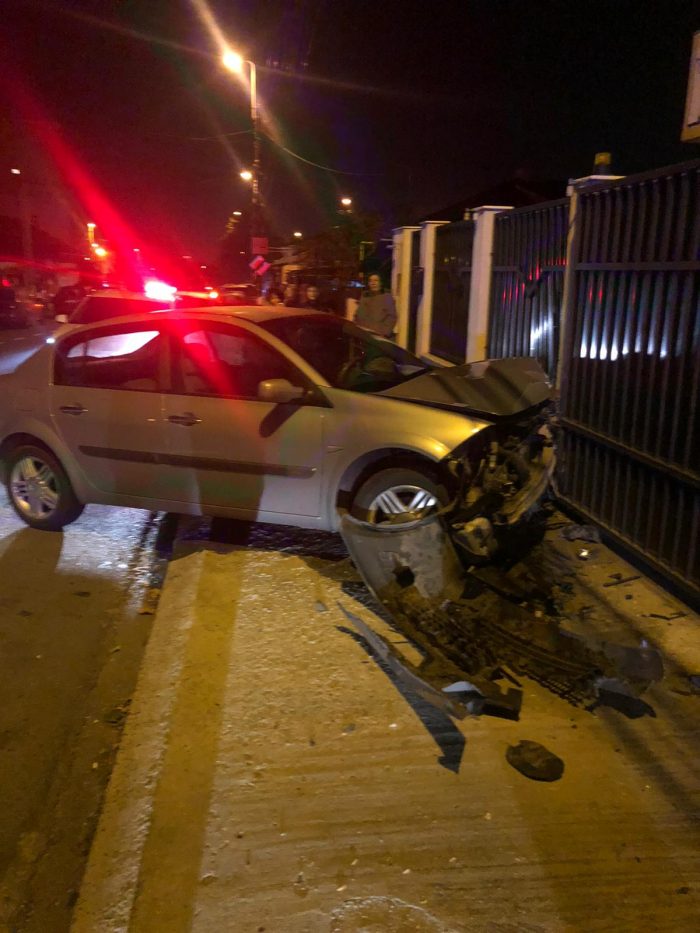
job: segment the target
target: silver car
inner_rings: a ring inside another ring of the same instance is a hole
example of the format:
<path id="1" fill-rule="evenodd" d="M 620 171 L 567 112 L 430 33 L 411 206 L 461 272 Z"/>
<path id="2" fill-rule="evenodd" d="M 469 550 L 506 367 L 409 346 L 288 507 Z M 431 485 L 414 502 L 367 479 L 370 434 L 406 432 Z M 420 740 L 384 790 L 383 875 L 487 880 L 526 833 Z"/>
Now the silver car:
<path id="1" fill-rule="evenodd" d="M 331 315 L 297 310 L 251 307 L 148 312 L 96 324 L 64 326 L 14 372 L 1 376 L 0 455 L 10 500 L 18 515 L 34 528 L 57 530 L 75 519 L 87 502 L 221 516 L 335 530 L 344 510 L 373 523 L 419 520 L 454 500 L 476 517 L 507 525 L 517 522 L 543 496 L 553 461 L 545 420 L 551 390 L 537 361 L 530 359 L 500 360 L 434 369 L 392 343 Z"/>

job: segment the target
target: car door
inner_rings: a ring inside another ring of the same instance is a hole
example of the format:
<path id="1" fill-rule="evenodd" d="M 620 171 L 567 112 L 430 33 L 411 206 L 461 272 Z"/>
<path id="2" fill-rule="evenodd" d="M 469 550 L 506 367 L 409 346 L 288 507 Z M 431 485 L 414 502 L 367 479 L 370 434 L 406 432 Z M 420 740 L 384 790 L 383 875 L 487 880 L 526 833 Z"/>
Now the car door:
<path id="1" fill-rule="evenodd" d="M 167 355 L 169 344 L 156 322 L 144 322 L 96 327 L 67 335 L 56 346 L 51 394 L 51 415 L 56 428 L 90 483 L 108 496 L 127 496 L 140 499 L 160 498 L 159 466 L 161 454 L 165 445 L 162 389 L 169 370 Z"/>
<path id="2" fill-rule="evenodd" d="M 286 378 L 295 385 L 306 385 L 306 379 L 277 349 L 244 327 L 224 322 L 188 320 L 172 324 L 173 387 L 165 402 L 171 468 L 168 472 L 169 498 L 204 507 L 216 506 L 234 510 L 247 517 L 255 517 L 262 512 L 293 516 L 319 516 L 323 462 L 323 430 L 328 404 L 319 392 L 300 403 L 277 404 L 258 399 L 258 384 L 265 379 Z"/>

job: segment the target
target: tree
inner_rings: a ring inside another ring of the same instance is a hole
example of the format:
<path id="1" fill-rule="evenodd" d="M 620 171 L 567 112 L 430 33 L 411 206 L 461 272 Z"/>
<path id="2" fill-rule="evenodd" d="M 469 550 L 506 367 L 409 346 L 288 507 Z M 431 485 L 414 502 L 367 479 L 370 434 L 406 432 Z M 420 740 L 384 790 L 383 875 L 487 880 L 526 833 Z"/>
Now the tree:
<path id="1" fill-rule="evenodd" d="M 371 212 L 354 211 L 340 216 L 338 224 L 307 239 L 304 250 L 299 253 L 306 265 L 317 268 L 321 267 L 334 270 L 338 278 L 346 281 L 358 277 L 363 259 L 374 249 L 382 226 L 382 220 L 378 214 Z"/>

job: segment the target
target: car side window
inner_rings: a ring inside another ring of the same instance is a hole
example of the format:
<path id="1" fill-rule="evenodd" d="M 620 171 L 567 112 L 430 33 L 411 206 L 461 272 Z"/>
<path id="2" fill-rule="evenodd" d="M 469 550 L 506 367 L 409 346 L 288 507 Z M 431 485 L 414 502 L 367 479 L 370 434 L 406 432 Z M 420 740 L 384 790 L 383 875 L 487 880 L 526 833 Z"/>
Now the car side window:
<path id="1" fill-rule="evenodd" d="M 54 384 L 90 388 L 104 388 L 136 391 L 157 392 L 161 390 L 160 359 L 164 344 L 160 330 L 143 327 L 138 329 L 101 331 L 85 335 L 71 335 L 60 344 L 56 352 L 54 370 Z"/>
<path id="2" fill-rule="evenodd" d="M 192 326 L 186 330 L 178 329 L 174 336 L 179 348 L 175 356 L 177 369 L 175 384 L 180 386 L 185 394 L 234 398 L 257 399 L 259 382 L 270 379 L 286 379 L 296 385 L 303 384 L 303 378 L 292 364 L 273 348 L 257 337 L 241 329 L 231 327 L 203 324 Z"/>

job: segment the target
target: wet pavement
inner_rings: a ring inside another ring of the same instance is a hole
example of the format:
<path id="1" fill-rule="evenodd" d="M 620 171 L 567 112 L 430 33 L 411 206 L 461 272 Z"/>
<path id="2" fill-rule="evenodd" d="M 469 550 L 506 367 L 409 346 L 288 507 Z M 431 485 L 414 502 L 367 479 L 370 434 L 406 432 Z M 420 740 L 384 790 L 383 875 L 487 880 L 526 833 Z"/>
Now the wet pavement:
<path id="1" fill-rule="evenodd" d="M 9 507 L 4 490 L 0 494 L 0 652 L 3 672 L 0 681 L 0 799 L 4 802 L 0 824 L 0 930 L 49 933 L 67 930 L 100 805 L 153 618 L 149 598 L 158 568 L 153 549 L 162 519 L 145 511 L 88 507 L 81 518 L 62 533 L 41 532 L 26 527 Z"/>

